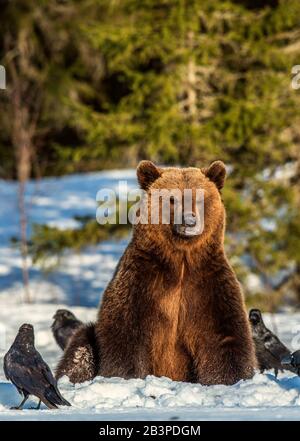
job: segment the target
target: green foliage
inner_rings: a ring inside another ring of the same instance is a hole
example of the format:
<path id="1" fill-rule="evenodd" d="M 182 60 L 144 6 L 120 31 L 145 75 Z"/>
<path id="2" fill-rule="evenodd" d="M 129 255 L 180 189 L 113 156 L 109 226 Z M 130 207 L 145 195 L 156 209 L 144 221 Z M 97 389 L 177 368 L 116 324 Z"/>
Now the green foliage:
<path id="1" fill-rule="evenodd" d="M 0 48 L 1 64 L 9 63 L 4 44 L 6 36 L 11 34 L 17 42 L 25 40 L 28 44 L 28 66 L 19 74 L 29 76 L 34 84 L 39 84 L 43 95 L 42 108 L 35 139 L 37 152 L 33 174 L 59 174 L 120 166 L 136 166 L 137 160 L 149 158 L 160 163 L 202 166 L 215 159 L 221 159 L 230 166 L 230 175 L 223 196 L 228 215 L 226 244 L 243 281 L 249 270 L 245 271 L 244 256 L 251 260 L 251 270 L 266 281 L 266 289 L 271 290 L 270 281 L 278 271 L 289 271 L 294 267 L 300 269 L 299 193 L 300 175 L 299 129 L 300 117 L 300 94 L 291 88 L 291 68 L 300 61 L 300 0 L 274 0 L 266 2 L 259 0 L 89 0 L 40 2 L 24 1 L 8 2 L 0 18 L 3 39 Z M 10 127 L 11 118 L 10 103 L 4 100 L 0 136 L 1 176 L 12 178 L 15 174 Z M 87 235 L 69 231 L 63 233 L 44 227 L 35 230 L 35 239 L 44 253 L 43 238 L 56 234 L 48 247 L 67 247 L 91 242 L 87 226 Z M 293 172 L 277 177 L 278 169 L 287 164 Z M 292 288 L 300 300 L 300 286 Z"/>
<path id="2" fill-rule="evenodd" d="M 108 224 L 99 226 L 95 219 L 87 218 L 85 219 L 80 219 L 81 225 L 79 228 L 62 230 L 44 225 L 33 224 L 33 231 L 29 247 L 34 264 L 39 264 L 45 269 L 49 269 L 49 264 L 56 266 L 59 262 L 60 258 L 62 258 L 66 251 L 72 250 L 79 253 L 84 247 L 96 245 L 104 241 L 111 240 L 118 240 L 128 236 L 129 230 L 128 225 L 124 225 L 118 224 L 114 225 Z"/>

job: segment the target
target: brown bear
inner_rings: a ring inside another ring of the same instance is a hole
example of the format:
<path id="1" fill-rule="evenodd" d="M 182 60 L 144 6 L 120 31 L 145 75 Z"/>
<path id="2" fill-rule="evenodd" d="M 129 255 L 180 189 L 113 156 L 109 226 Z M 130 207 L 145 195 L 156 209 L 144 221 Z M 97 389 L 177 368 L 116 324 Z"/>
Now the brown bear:
<path id="1" fill-rule="evenodd" d="M 216 161 L 206 168 L 159 168 L 149 161 L 142 161 L 137 168 L 138 183 L 149 195 L 150 202 L 152 189 L 193 189 L 202 189 L 204 196 L 204 228 L 201 234 L 191 234 L 191 220 L 197 216 L 197 206 L 193 204 L 194 213 L 184 214 L 180 225 L 174 223 L 138 224 L 134 226 L 132 239 L 120 261 L 115 273 L 104 294 L 98 317 L 94 330 L 89 326 L 76 332 L 57 368 L 57 378 L 67 374 L 72 382 L 81 382 L 92 378 L 97 374 L 104 376 L 116 376 L 126 378 L 143 378 L 148 375 L 165 376 L 178 381 L 198 382 L 205 385 L 220 384 L 232 384 L 242 379 L 251 378 L 256 364 L 255 354 L 241 288 L 224 252 L 225 211 L 220 194 L 227 170 L 221 161 Z"/>

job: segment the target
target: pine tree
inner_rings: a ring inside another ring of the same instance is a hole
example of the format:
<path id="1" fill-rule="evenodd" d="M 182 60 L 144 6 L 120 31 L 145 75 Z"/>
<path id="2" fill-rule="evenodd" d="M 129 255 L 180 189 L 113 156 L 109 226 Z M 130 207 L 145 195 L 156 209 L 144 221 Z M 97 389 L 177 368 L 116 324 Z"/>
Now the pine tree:
<path id="1" fill-rule="evenodd" d="M 299 52 L 298 46 L 300 5 L 296 0 L 271 2 L 219 1 L 148 0 L 143 2 L 128 0 L 120 2 L 102 2 L 105 13 L 101 25 L 97 23 L 85 31 L 94 47 L 102 53 L 105 68 L 105 92 L 101 104 L 102 112 L 89 107 L 86 114 L 79 108 L 78 120 L 83 121 L 80 115 L 86 115 L 82 127 L 88 134 L 88 139 L 113 159 L 119 156 L 130 164 L 142 158 L 148 158 L 165 163 L 201 166 L 214 158 L 223 159 L 229 166 L 231 175 L 223 195 L 228 212 L 228 245 L 233 255 L 240 256 L 241 276 L 245 261 L 264 281 L 264 292 L 270 293 L 284 286 L 284 276 L 273 282 L 279 273 L 291 275 L 295 261 L 288 247 L 291 237 L 295 248 L 299 250 L 299 231 L 292 227 L 299 204 L 298 196 L 299 188 L 291 183 L 291 178 L 277 179 L 278 169 L 288 162 L 291 168 L 299 158 L 299 96 L 290 87 L 292 66 L 298 62 Z"/>
<path id="2" fill-rule="evenodd" d="M 223 196 L 227 211 L 227 247 L 242 281 L 246 281 L 249 270 L 259 275 L 263 283 L 263 291 L 256 293 L 261 297 L 265 296 L 275 303 L 282 294 L 291 294 L 299 303 L 300 255 L 300 234 L 298 225 L 300 158 L 299 146 L 300 94 L 291 88 L 291 70 L 293 65 L 299 64 L 300 4 L 298 0 L 142 0 L 79 0 L 67 2 L 8 2 L 0 19 L 4 35 L 0 48 L 4 65 L 9 61 L 5 57 L 4 43 L 11 32 L 15 42 L 23 35 L 30 49 L 26 72 L 30 82 L 42 90 L 42 100 L 36 129 L 32 142 L 35 161 L 44 173 L 54 174 L 119 166 L 136 166 L 137 160 L 149 158 L 159 163 L 203 167 L 212 160 L 221 159 L 228 165 L 229 177 Z M 9 147 L 12 143 L 11 118 L 6 110 L 2 116 L 0 139 L 0 161 L 5 164 L 2 175 L 11 176 L 16 173 Z M 7 101 L 5 109 L 9 109 L 12 103 Z"/>

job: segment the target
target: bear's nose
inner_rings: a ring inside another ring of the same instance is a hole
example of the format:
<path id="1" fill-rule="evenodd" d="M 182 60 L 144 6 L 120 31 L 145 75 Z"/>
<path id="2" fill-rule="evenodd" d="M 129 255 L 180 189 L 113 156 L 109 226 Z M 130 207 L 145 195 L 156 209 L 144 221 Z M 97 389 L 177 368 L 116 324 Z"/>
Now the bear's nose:
<path id="1" fill-rule="evenodd" d="M 195 227 L 196 223 L 196 217 L 191 213 L 189 213 L 184 215 L 184 225 L 187 227 Z"/>

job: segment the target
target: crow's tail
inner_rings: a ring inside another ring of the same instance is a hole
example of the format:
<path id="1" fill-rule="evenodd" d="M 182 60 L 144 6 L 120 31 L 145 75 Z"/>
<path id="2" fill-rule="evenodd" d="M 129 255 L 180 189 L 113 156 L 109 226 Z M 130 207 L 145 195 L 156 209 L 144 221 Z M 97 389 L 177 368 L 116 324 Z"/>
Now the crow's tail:
<path id="1" fill-rule="evenodd" d="M 54 407 L 52 408 L 57 408 L 57 406 L 71 406 L 71 405 L 67 400 L 63 398 L 58 389 L 54 387 L 51 385 L 45 390 L 44 397 L 45 401 L 41 400 L 44 401 L 46 405 L 50 405 L 45 402 L 51 403 L 50 404 Z"/>

